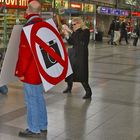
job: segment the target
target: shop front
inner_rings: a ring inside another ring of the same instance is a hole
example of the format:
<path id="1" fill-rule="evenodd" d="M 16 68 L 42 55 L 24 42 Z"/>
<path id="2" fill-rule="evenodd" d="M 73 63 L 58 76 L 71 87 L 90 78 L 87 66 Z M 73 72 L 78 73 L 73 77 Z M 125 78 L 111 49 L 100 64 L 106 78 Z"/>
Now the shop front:
<path id="1" fill-rule="evenodd" d="M 133 25 L 136 23 L 140 25 L 140 12 L 131 12 L 131 16 L 133 23 Z"/>
<path id="2" fill-rule="evenodd" d="M 129 12 L 127 10 L 117 9 L 109 7 L 99 6 L 97 8 L 97 30 L 99 30 L 103 32 L 105 36 L 107 36 L 109 28 L 109 26 L 113 18 L 117 16 L 119 17 L 122 16 L 126 18 L 127 16 L 128 18 Z"/>
<path id="3" fill-rule="evenodd" d="M 19 24 L 23 25 L 25 21 L 24 15 L 25 13 L 26 7 L 27 9 L 28 0 L 0 0 L 0 47 L 5 47 L 6 49 L 7 45 L 9 39 L 14 25 Z M 42 15 L 46 18 L 48 14 L 52 13 L 48 11 L 52 11 L 52 1 L 45 1 L 42 5 L 42 9 L 43 13 Z"/>
<path id="4" fill-rule="evenodd" d="M 27 0 L 0 0 L 0 8 L 1 6 L 0 11 L 0 43 L 4 45 L 1 45 L 1 47 L 7 47 L 7 43 L 9 39 L 10 35 L 14 25 L 17 24 L 23 24 L 24 20 L 24 12 L 27 6 Z"/>

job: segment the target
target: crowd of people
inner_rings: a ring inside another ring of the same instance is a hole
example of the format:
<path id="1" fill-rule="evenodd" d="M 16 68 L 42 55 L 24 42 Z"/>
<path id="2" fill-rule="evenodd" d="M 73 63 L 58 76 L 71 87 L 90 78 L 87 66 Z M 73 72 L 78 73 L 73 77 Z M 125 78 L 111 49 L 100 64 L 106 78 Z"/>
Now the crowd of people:
<path id="1" fill-rule="evenodd" d="M 115 17 L 112 21 L 109 28 L 108 34 L 110 35 L 110 39 L 108 40 L 108 44 L 115 45 L 121 45 L 121 42 L 124 37 L 126 44 L 129 44 L 128 39 L 128 33 L 127 26 L 128 24 L 126 19 L 124 19 L 121 23 L 118 17 Z M 133 32 L 131 33 L 132 35 L 134 34 L 136 35 L 131 37 L 133 37 L 133 46 L 137 46 L 138 39 L 140 35 L 140 29 L 138 23 L 135 23 Z"/>

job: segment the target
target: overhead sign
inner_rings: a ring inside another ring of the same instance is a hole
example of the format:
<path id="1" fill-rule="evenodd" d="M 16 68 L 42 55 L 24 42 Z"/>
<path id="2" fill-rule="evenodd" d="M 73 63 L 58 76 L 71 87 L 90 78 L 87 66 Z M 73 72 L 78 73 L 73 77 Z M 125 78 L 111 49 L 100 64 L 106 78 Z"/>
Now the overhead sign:
<path id="1" fill-rule="evenodd" d="M 94 8 L 93 4 L 86 4 L 85 2 L 84 7 L 84 12 L 94 12 L 94 9 L 93 6 Z"/>
<path id="2" fill-rule="evenodd" d="M 97 9 L 97 12 L 101 14 L 111 15 L 118 16 L 128 16 L 129 14 L 127 10 L 116 9 L 108 7 L 103 7 L 99 6 Z"/>
<path id="3" fill-rule="evenodd" d="M 71 2 L 70 4 L 70 8 L 77 9 L 78 10 L 82 10 L 82 3 Z"/>
<path id="4" fill-rule="evenodd" d="M 109 4 L 113 4 L 115 2 L 112 0 L 93 0 L 98 3 L 98 2 L 101 3 L 105 4 L 105 3 Z"/>
<path id="5" fill-rule="evenodd" d="M 69 75 L 72 74 L 72 70 L 69 61 L 68 56 L 61 37 L 52 19 L 45 22 L 40 22 L 33 25 L 28 26 L 23 28 L 24 31 L 32 50 L 34 55 L 35 60 L 37 64 L 38 69 L 40 73 L 41 78 L 44 86 L 45 91 L 49 90 L 52 87 L 64 79 Z"/>
<path id="6" fill-rule="evenodd" d="M 26 8 L 28 3 L 28 0 L 0 0 L 0 6 L 5 6 L 9 8 Z"/>
<path id="7" fill-rule="evenodd" d="M 140 17 L 140 12 L 131 12 L 131 15 L 136 17 Z"/>
<path id="8" fill-rule="evenodd" d="M 68 1 L 66 0 L 56 0 L 55 3 L 55 8 L 58 9 L 63 7 L 64 9 L 68 9 Z M 54 8 L 54 5 L 51 6 Z"/>

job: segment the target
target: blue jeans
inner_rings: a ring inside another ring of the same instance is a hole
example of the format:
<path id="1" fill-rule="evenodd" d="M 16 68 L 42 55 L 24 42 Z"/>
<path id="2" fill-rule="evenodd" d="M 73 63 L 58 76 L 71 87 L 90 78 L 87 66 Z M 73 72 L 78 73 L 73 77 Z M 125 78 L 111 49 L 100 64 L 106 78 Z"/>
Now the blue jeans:
<path id="1" fill-rule="evenodd" d="M 47 128 L 48 123 L 47 112 L 45 100 L 43 94 L 43 88 L 42 84 L 38 85 L 35 85 L 24 83 L 25 100 L 25 101 L 27 108 L 27 119 L 28 129 L 33 132 L 38 133 L 40 133 L 40 130 L 46 130 Z"/>

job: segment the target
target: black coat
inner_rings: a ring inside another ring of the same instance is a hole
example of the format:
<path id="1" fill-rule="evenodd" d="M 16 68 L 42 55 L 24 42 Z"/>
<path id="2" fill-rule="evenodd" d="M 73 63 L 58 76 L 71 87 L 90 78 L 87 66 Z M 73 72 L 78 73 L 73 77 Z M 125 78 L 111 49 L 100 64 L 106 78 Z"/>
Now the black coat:
<path id="1" fill-rule="evenodd" d="M 134 31 L 132 32 L 136 33 L 137 37 L 139 37 L 140 35 L 140 29 L 138 25 L 137 24 L 134 28 Z"/>
<path id="2" fill-rule="evenodd" d="M 73 81 L 76 82 L 88 82 L 88 46 L 90 33 L 88 29 L 85 29 L 84 32 L 81 28 L 77 30 L 76 31 L 75 33 L 74 31 L 68 40 L 67 39 L 68 43 L 69 44 L 73 46 L 73 47 L 68 49 L 68 53 L 70 61 L 73 71 Z"/>
<path id="3" fill-rule="evenodd" d="M 112 30 L 114 32 L 115 27 L 115 23 L 114 19 L 111 23 L 109 28 L 108 35 L 111 35 Z"/>

